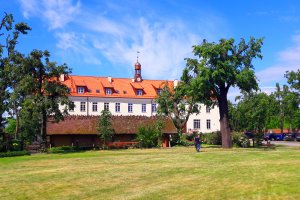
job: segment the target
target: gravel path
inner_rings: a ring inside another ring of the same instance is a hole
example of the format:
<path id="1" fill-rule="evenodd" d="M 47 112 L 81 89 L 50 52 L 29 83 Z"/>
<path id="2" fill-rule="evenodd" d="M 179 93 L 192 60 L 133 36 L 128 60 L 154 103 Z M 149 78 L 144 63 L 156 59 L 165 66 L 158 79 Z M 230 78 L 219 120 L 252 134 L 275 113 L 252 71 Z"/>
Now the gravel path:
<path id="1" fill-rule="evenodd" d="M 299 146 L 300 148 L 300 142 L 294 141 L 271 141 L 271 144 L 279 145 L 294 146 Z"/>

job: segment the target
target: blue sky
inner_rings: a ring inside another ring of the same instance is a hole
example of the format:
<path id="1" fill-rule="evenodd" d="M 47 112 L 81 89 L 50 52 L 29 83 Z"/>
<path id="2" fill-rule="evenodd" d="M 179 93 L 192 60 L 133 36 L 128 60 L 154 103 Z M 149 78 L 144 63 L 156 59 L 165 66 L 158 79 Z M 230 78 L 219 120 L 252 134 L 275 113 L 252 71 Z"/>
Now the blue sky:
<path id="1" fill-rule="evenodd" d="M 133 77 L 133 66 L 136 61 L 137 51 L 140 51 L 139 60 L 142 65 L 142 74 L 144 79 L 179 79 L 185 64 L 184 58 L 192 56 L 192 45 L 200 44 L 203 39 L 216 42 L 221 38 L 234 38 L 238 41 L 242 37 L 248 40 L 250 36 L 258 37 L 265 37 L 264 44 L 262 49 L 263 59 L 254 61 L 255 68 L 261 90 L 270 92 L 274 87 L 276 82 L 285 83 L 284 75 L 285 71 L 299 69 L 300 63 L 300 1 L 294 0 L 267 0 L 263 1 L 253 0 L 212 1 L 196 0 L 100 0 L 14 0 L 6 1 L 2 0 L 0 4 L 2 12 L 13 13 L 16 22 L 24 21 L 33 28 L 28 35 L 20 37 L 20 42 L 17 49 L 26 54 L 33 49 L 50 50 L 51 58 L 59 64 L 66 63 L 72 68 L 73 74 L 80 75 L 123 77 Z M 236 91 L 232 90 L 230 96 L 237 95 Z"/>

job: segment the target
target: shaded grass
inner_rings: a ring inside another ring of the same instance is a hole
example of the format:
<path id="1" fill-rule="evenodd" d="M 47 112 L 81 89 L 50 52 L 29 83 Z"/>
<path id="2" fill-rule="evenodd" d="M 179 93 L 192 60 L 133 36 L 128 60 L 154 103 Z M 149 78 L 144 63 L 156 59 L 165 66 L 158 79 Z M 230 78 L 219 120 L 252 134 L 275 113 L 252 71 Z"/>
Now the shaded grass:
<path id="1" fill-rule="evenodd" d="M 300 183 L 300 148 L 280 147 L 276 150 L 266 151 L 258 149 L 238 149 L 224 150 L 216 148 L 202 148 L 203 152 L 197 154 L 193 147 L 190 148 L 154 149 L 139 149 L 104 151 L 89 151 L 80 153 L 64 154 L 41 154 L 29 156 L 0 159 L 0 199 L 300 199 L 300 192 L 298 184 Z"/>

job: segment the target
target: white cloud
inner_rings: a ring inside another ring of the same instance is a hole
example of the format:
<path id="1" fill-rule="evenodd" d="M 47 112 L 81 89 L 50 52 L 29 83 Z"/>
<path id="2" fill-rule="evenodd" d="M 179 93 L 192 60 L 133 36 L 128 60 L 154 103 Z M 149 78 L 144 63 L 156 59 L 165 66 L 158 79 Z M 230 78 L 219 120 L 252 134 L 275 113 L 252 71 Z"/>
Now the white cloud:
<path id="1" fill-rule="evenodd" d="M 25 18 L 29 18 L 31 16 L 36 16 L 41 17 L 45 20 L 46 20 L 49 26 L 49 29 L 53 29 L 62 28 L 67 24 L 72 21 L 73 21 L 76 16 L 76 15 L 80 13 L 80 3 L 78 0 L 73 6 L 73 1 L 71 0 L 40 0 L 42 1 L 36 0 L 20 0 L 22 11 L 23 14 Z"/>
<path id="2" fill-rule="evenodd" d="M 59 32 L 55 34 L 58 40 L 58 41 L 56 46 L 60 49 L 62 50 L 61 53 L 67 60 L 79 60 L 83 61 L 88 64 L 93 64 L 100 65 L 101 61 L 98 57 L 98 56 L 93 50 L 85 41 L 85 35 L 80 35 L 73 32 Z"/>
<path id="3" fill-rule="evenodd" d="M 115 34 L 111 35 L 109 41 L 99 39 L 94 42 L 94 46 L 102 51 L 105 56 L 112 62 L 117 63 L 126 63 L 131 69 L 136 59 L 136 52 L 140 50 L 139 60 L 142 65 L 142 71 L 144 78 L 153 79 L 170 79 L 179 78 L 185 65 L 183 59 L 188 56 L 192 50 L 191 46 L 200 40 L 200 38 L 185 31 L 185 26 L 180 22 L 158 23 L 151 24 L 145 19 L 140 17 L 138 23 L 134 22 L 130 23 L 131 31 L 123 37 L 111 37 Z M 126 41 L 133 41 L 129 43 Z"/>
<path id="4" fill-rule="evenodd" d="M 142 65 L 142 69 L 143 77 L 147 79 L 171 79 L 180 78 L 182 70 L 185 66 L 184 58 L 192 56 L 192 46 L 202 41 L 202 38 L 215 39 L 217 34 L 221 34 L 219 30 L 223 23 L 222 19 L 212 15 L 200 17 L 196 24 L 180 20 L 182 19 L 165 18 L 158 16 L 154 16 L 156 13 L 139 15 L 131 13 L 132 8 L 117 3 L 106 2 L 97 4 L 98 8 L 96 12 L 93 8 L 81 7 L 80 1 L 64 0 L 40 0 L 21 0 L 24 16 L 41 16 L 49 25 L 49 30 L 53 30 L 57 40 L 56 45 L 63 57 L 67 57 L 70 59 L 77 59 L 77 57 L 72 58 L 71 56 L 81 56 L 81 65 L 83 60 L 87 64 L 99 64 L 101 58 L 108 62 L 110 66 L 105 66 L 106 68 L 118 66 L 126 68 L 130 75 L 133 70 L 133 66 L 136 60 L 136 52 L 141 51 L 139 60 Z M 74 22 L 75 26 L 66 26 L 69 22 Z M 193 24 L 193 30 L 189 27 Z"/>
<path id="5" fill-rule="evenodd" d="M 288 71 L 296 70 L 300 68 L 300 35 L 293 35 L 292 39 L 294 43 L 292 47 L 286 49 L 278 53 L 278 60 L 276 65 L 266 68 L 256 73 L 258 78 L 260 81 L 260 85 L 263 86 L 267 86 L 271 84 L 272 84 L 273 87 L 275 84 L 274 82 L 281 82 L 285 83 L 286 79 L 284 78 L 284 74 Z"/>

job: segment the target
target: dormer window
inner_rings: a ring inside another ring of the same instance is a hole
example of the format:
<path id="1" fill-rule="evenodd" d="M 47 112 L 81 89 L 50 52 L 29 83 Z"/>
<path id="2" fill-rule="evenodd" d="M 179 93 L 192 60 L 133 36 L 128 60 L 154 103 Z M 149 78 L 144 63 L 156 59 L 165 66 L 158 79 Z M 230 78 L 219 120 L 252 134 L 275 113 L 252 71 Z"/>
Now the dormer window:
<path id="1" fill-rule="evenodd" d="M 136 95 L 141 96 L 143 95 L 143 90 L 139 89 L 136 90 Z"/>
<path id="2" fill-rule="evenodd" d="M 83 94 L 85 92 L 85 88 L 83 87 L 77 87 L 77 93 L 79 94 Z"/>
<path id="3" fill-rule="evenodd" d="M 97 88 L 96 93 L 100 93 L 100 89 L 99 91 Z"/>
<path id="4" fill-rule="evenodd" d="M 162 90 L 161 89 L 157 89 L 157 94 L 160 95 L 161 95 Z"/>
<path id="5" fill-rule="evenodd" d="M 111 95 L 112 93 L 112 89 L 110 88 L 105 88 L 105 94 L 107 95 Z"/>

